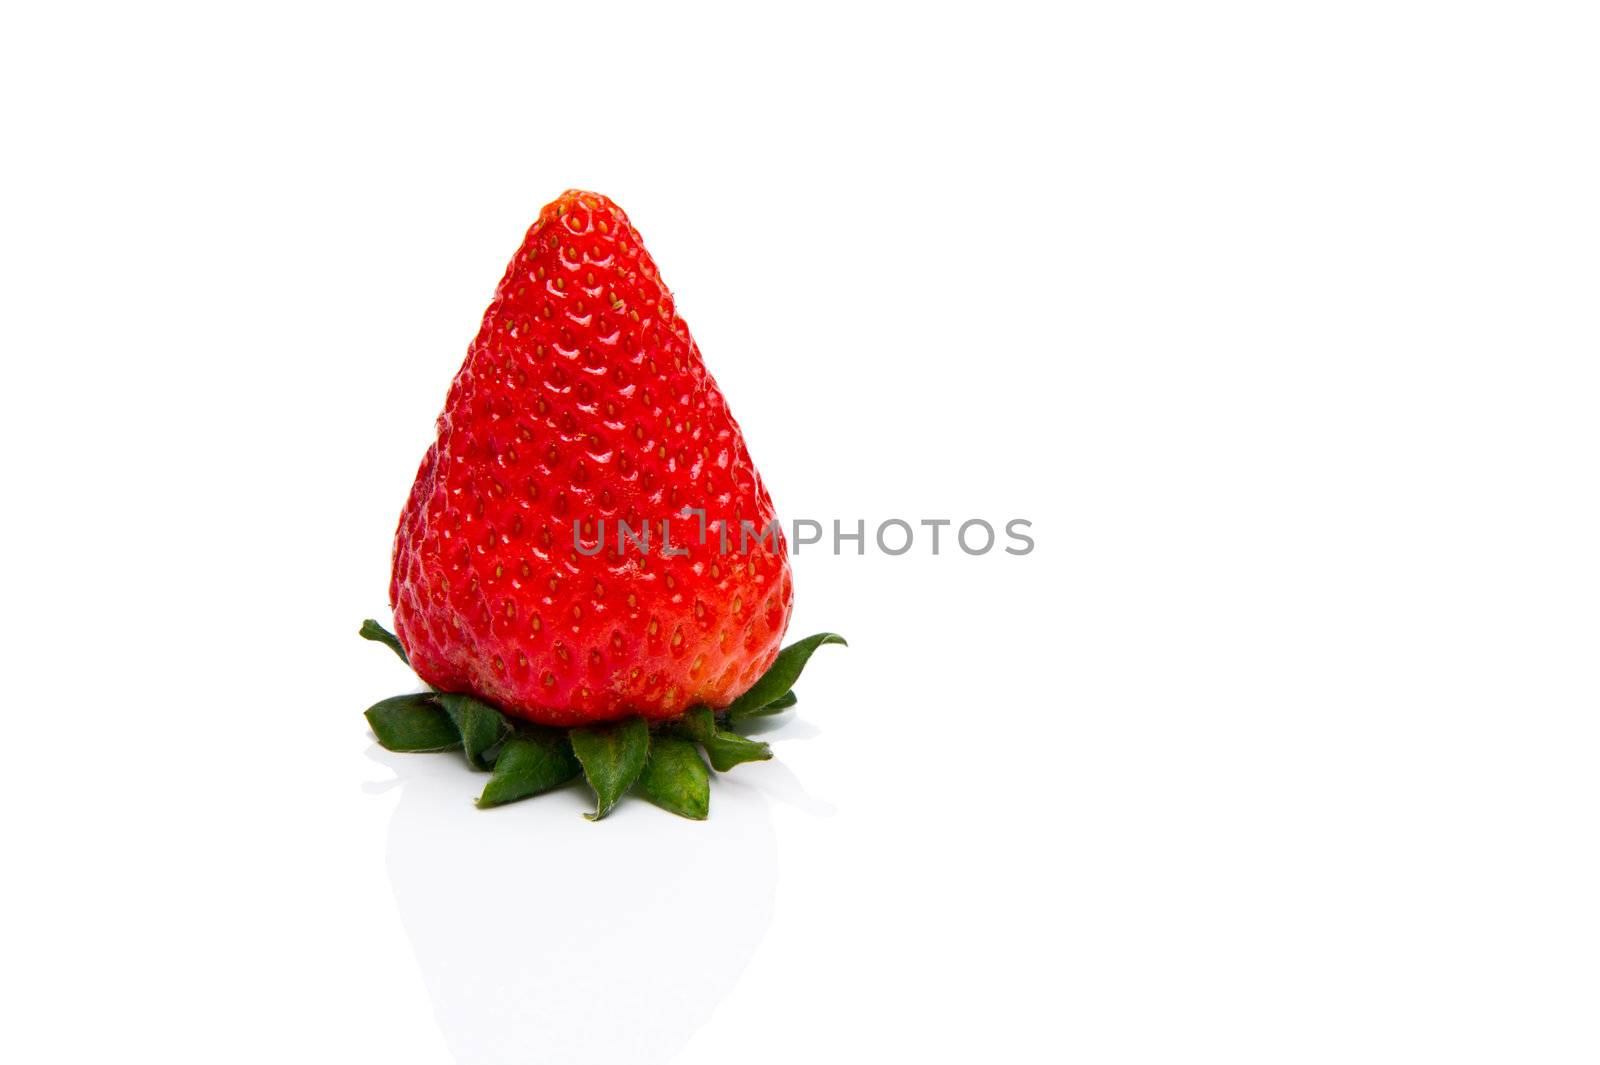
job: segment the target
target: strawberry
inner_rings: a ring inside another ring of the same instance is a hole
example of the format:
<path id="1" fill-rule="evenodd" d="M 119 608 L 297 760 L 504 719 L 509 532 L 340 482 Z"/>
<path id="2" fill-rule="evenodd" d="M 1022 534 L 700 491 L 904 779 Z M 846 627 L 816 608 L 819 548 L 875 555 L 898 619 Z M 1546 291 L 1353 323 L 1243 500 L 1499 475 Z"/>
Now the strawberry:
<path id="1" fill-rule="evenodd" d="M 779 652 L 794 600 L 786 547 L 773 506 L 739 429 L 637 231 L 620 208 L 604 196 L 572 189 L 544 208 L 510 261 L 453 383 L 397 526 L 390 591 L 396 634 L 369 620 L 361 635 L 388 643 L 433 690 L 382 701 L 367 712 L 380 743 L 400 751 L 463 747 L 471 765 L 497 773 L 479 803 L 489 806 L 546 790 L 582 772 L 596 791 L 598 818 L 634 783 L 651 801 L 689 817 L 705 816 L 705 768 L 693 744 L 703 745 L 718 770 L 771 755 L 765 746 L 721 728 L 793 704 L 791 685 L 814 647 L 843 639 L 824 633 Z"/>
<path id="2" fill-rule="evenodd" d="M 549 725 L 572 725 L 638 714 L 650 719 L 674 717 L 693 705 L 723 708 L 754 682 L 775 658 L 792 610 L 791 572 L 780 533 L 737 552 L 742 521 L 758 534 L 774 521 L 774 508 L 728 407 L 641 238 L 621 209 L 602 195 L 570 190 L 544 208 L 513 256 L 450 391 L 396 531 L 390 597 L 400 640 L 419 676 L 440 690 L 475 694 L 518 716 Z M 618 519 L 632 532 L 651 527 L 650 553 L 618 536 Z M 706 543 L 700 543 L 700 518 L 686 507 L 705 511 Z M 731 546 L 721 554 L 724 522 Z"/>

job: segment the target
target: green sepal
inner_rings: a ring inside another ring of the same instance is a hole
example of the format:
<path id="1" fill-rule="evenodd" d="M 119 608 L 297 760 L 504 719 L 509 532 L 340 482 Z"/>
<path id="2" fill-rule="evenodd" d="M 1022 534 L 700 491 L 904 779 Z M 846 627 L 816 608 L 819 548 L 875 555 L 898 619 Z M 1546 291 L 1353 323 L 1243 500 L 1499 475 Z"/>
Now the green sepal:
<path id="1" fill-rule="evenodd" d="M 552 790 L 576 778 L 582 771 L 563 730 L 520 724 L 505 742 L 494 765 L 493 774 L 476 803 L 481 809 L 517 801 Z"/>
<path id="2" fill-rule="evenodd" d="M 380 701 L 365 711 L 365 716 L 380 745 L 391 751 L 411 753 L 449 750 L 461 747 L 462 741 L 458 730 L 446 712 L 435 700 L 433 694 L 424 692 L 397 696 Z"/>
<path id="3" fill-rule="evenodd" d="M 848 645 L 843 637 L 832 633 L 821 633 L 801 640 L 781 650 L 773 664 L 754 685 L 726 709 L 730 720 L 751 716 L 766 708 L 789 692 L 815 650 L 826 644 Z"/>
<path id="4" fill-rule="evenodd" d="M 737 729 L 763 718 L 776 715 L 798 703 L 798 696 L 792 689 L 765 706 L 752 710 L 741 712 L 735 720 L 730 711 L 723 711 L 719 719 L 730 728 Z"/>
<path id="5" fill-rule="evenodd" d="M 775 714 L 796 705 L 798 701 L 797 693 L 792 689 L 772 702 L 757 710 L 751 712 L 752 715 L 759 716 Z"/>
<path id="6" fill-rule="evenodd" d="M 492 706 L 468 695 L 441 692 L 434 695 L 453 723 L 461 738 L 467 759 L 474 769 L 487 771 L 493 764 L 491 753 L 496 746 L 510 735 L 511 726 L 500 712 Z"/>
<path id="7" fill-rule="evenodd" d="M 674 732 L 697 742 L 704 748 L 713 768 L 720 772 L 725 772 L 744 762 L 767 760 L 773 756 L 768 743 L 753 740 L 718 729 L 714 713 L 706 707 L 694 707 L 671 726 Z"/>
<path id="8" fill-rule="evenodd" d="M 652 741 L 646 763 L 639 778 L 636 790 L 646 799 L 659 807 L 689 819 L 705 820 L 709 809 L 709 772 L 693 742 L 673 735 L 657 735 Z"/>
<path id="9" fill-rule="evenodd" d="M 409 666 L 409 659 L 404 649 L 395 635 L 387 630 L 374 619 L 364 619 L 358 634 L 365 639 L 384 644 L 391 648 L 400 659 Z"/>
<path id="10" fill-rule="evenodd" d="M 600 820 L 606 816 L 625 792 L 637 781 L 646 764 L 651 746 L 650 730 L 644 718 L 635 716 L 618 722 L 571 729 L 568 734 L 573 751 L 581 765 L 585 777 L 596 796 L 596 811 L 584 816 L 591 820 Z"/>
<path id="11" fill-rule="evenodd" d="M 392 752 L 426 752 L 462 748 L 474 769 L 495 771 L 477 801 L 480 807 L 498 806 L 549 791 L 583 775 L 596 795 L 596 811 L 585 818 L 602 820 L 631 787 L 660 807 L 690 819 L 705 819 L 709 808 L 709 773 L 695 745 L 701 744 L 715 769 L 722 773 L 743 762 L 770 759 L 770 746 L 724 729 L 795 706 L 798 700 L 792 688 L 813 652 L 825 643 L 847 644 L 838 634 L 821 633 L 784 647 L 768 670 L 744 695 L 719 713 L 699 706 L 667 725 L 653 741 L 649 724 L 641 717 L 568 731 L 520 723 L 515 728 L 496 707 L 466 694 L 429 691 L 393 697 L 373 705 L 364 713 L 379 743 Z M 366 619 L 358 632 L 364 639 L 384 643 L 409 667 L 409 658 L 396 636 L 372 619 Z"/>

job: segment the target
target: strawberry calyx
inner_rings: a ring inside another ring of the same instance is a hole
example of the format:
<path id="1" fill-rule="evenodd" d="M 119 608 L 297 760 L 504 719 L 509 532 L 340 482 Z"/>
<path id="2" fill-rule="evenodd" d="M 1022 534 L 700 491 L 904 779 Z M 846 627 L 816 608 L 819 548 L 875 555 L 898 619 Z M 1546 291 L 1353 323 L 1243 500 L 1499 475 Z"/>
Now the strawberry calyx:
<path id="1" fill-rule="evenodd" d="M 827 644 L 847 645 L 843 636 L 823 632 L 784 647 L 772 665 L 747 691 L 722 711 L 696 705 L 677 717 L 652 724 L 640 715 L 593 725 L 564 728 L 536 724 L 506 715 L 492 704 L 470 695 L 429 690 L 390 697 L 368 708 L 364 714 L 379 744 L 389 751 L 413 753 L 461 750 L 472 768 L 491 775 L 476 804 L 484 809 L 533 797 L 583 778 L 596 797 L 596 809 L 584 817 L 600 821 L 630 792 L 683 817 L 702 821 L 709 813 L 710 767 L 720 774 L 742 763 L 772 758 L 769 744 L 747 737 L 748 726 L 797 704 L 793 686 L 815 650 Z M 409 667 L 409 660 L 397 637 L 371 618 L 358 631 L 363 638 L 389 646 Z"/>

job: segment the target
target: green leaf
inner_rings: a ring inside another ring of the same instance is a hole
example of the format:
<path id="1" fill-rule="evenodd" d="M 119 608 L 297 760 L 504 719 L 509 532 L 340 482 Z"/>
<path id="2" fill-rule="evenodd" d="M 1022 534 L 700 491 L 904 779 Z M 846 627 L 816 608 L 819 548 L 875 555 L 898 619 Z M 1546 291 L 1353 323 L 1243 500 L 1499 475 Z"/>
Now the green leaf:
<path id="1" fill-rule="evenodd" d="M 668 811 L 690 819 L 705 820 L 709 807 L 709 774 L 693 742 L 672 735 L 657 735 L 652 742 L 647 762 L 639 779 L 637 789 L 647 800 Z"/>
<path id="2" fill-rule="evenodd" d="M 796 705 L 798 701 L 797 695 L 792 689 L 760 709 L 751 713 L 755 715 L 764 715 L 775 714 Z"/>
<path id="3" fill-rule="evenodd" d="M 719 731 L 711 740 L 703 744 L 712 765 L 718 772 L 725 772 L 744 762 L 771 760 L 772 756 L 771 747 L 765 742 L 752 740 L 737 734 Z"/>
<path id="4" fill-rule="evenodd" d="M 388 646 L 409 666 L 409 659 L 404 649 L 395 635 L 384 628 L 374 619 L 365 619 L 359 631 L 359 635 L 368 640 L 382 643 Z"/>
<path id="5" fill-rule="evenodd" d="M 730 719 L 747 717 L 769 706 L 790 691 L 816 648 L 828 644 L 848 645 L 843 637 L 832 633 L 821 633 L 791 644 L 780 652 L 773 664 L 753 686 L 730 705 L 728 711 Z"/>
<path id="6" fill-rule="evenodd" d="M 702 743 L 712 738 L 716 732 L 716 721 L 714 713 L 704 706 L 696 706 L 687 711 L 679 718 L 671 723 L 668 727 L 681 736 Z"/>
<path id="7" fill-rule="evenodd" d="M 461 738 L 468 761 L 475 769 L 488 770 L 494 761 L 489 757 L 490 751 L 511 733 L 510 725 L 497 709 L 469 695 L 439 692 L 433 695 L 449 716 Z"/>
<path id="8" fill-rule="evenodd" d="M 365 716 L 380 745 L 391 751 L 402 752 L 423 752 L 448 750 L 462 746 L 460 735 L 448 715 L 434 700 L 432 693 L 415 693 L 382 700 L 365 711 Z"/>
<path id="9" fill-rule="evenodd" d="M 650 729 L 642 717 L 635 716 L 621 721 L 602 725 L 570 729 L 569 738 L 574 752 L 597 799 L 597 807 L 594 813 L 584 815 L 591 820 L 599 820 L 606 816 L 621 797 L 638 779 L 646 763 L 651 745 Z"/>
<path id="10" fill-rule="evenodd" d="M 718 730 L 713 712 L 705 707 L 695 707 L 684 714 L 673 726 L 674 731 L 701 744 L 705 749 L 713 767 L 719 772 L 725 772 L 740 763 L 770 759 L 773 755 L 768 744 Z"/>
<path id="11" fill-rule="evenodd" d="M 725 713 L 730 725 L 736 725 L 741 722 L 745 722 L 762 717 L 773 716 L 797 704 L 798 700 L 796 693 L 792 690 L 765 706 L 739 713 L 737 721 L 732 720 L 731 711 Z"/>
<path id="12" fill-rule="evenodd" d="M 549 791 L 570 781 L 579 775 L 580 767 L 562 730 L 534 726 L 521 726 L 505 743 L 494 765 L 493 774 L 477 802 L 478 807 L 486 808 L 520 800 Z"/>

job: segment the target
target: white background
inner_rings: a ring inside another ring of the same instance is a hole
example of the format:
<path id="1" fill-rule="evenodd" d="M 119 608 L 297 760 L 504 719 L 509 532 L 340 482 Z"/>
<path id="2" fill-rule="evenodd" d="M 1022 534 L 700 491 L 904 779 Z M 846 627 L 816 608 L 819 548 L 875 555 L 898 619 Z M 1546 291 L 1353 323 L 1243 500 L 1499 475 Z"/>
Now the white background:
<path id="1" fill-rule="evenodd" d="M 1589 4 L 1314 4 L 666 8 L 14 5 L 0 27 L 0 209 L 5 709 L 2 1056 L 10 1061 L 723 1063 L 848 1061 L 1593 1062 L 1600 1056 L 1597 387 L 1600 262 L 1597 36 Z M 818 652 L 773 761 L 717 780 L 711 821 L 692 825 L 635 801 L 593 826 L 576 791 L 484 814 L 469 802 L 483 781 L 446 758 L 377 751 L 360 710 L 412 682 L 387 652 L 354 637 L 362 616 L 384 617 L 391 531 L 444 394 L 506 260 L 542 204 L 572 185 L 613 195 L 645 234 L 786 518 L 1033 520 L 1033 555 L 799 556 L 794 634 L 843 631 L 852 646 Z"/>

